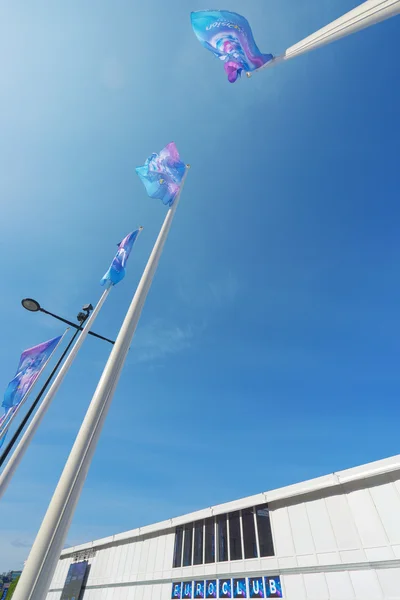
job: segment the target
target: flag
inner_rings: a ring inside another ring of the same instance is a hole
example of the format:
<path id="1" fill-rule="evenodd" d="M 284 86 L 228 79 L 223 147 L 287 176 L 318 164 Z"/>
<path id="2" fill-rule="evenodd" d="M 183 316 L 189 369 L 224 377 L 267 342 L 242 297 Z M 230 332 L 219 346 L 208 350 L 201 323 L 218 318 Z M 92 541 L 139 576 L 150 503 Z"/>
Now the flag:
<path id="1" fill-rule="evenodd" d="M 242 71 L 251 72 L 273 59 L 273 54 L 262 54 L 256 44 L 248 21 L 242 16 L 234 12 L 213 10 L 191 12 L 191 22 L 195 34 L 203 46 L 224 62 L 224 66 L 229 82 L 234 83 L 240 76 Z"/>
<path id="2" fill-rule="evenodd" d="M 5 431 L 5 433 L 1 434 L 0 441 L 0 448 L 2 447 L 7 435 L 9 425 L 11 422 L 17 409 L 17 407 L 11 407 L 0 419 L 0 431 Z"/>
<path id="3" fill-rule="evenodd" d="M 15 413 L 33 386 L 48 360 L 63 336 L 59 336 L 48 341 L 26 350 L 21 355 L 16 374 L 7 387 L 2 404 L 4 410 L 4 414 L 0 419 L 0 437 L 2 437 Z"/>
<path id="4" fill-rule="evenodd" d="M 154 153 L 147 159 L 144 166 L 136 168 L 136 171 L 143 183 L 149 196 L 153 198 L 161 199 L 165 205 L 173 206 L 172 205 L 180 189 L 183 177 L 186 171 L 186 166 L 181 160 L 178 151 L 174 142 L 170 142 L 159 154 Z"/>
<path id="5" fill-rule="evenodd" d="M 140 228 L 128 234 L 118 245 L 118 250 L 108 270 L 103 277 L 101 281 L 101 285 L 115 285 L 123 279 L 125 275 L 125 267 L 134 243 L 142 229 L 142 226 Z"/>
<path id="6" fill-rule="evenodd" d="M 5 441 L 8 431 L 10 425 L 20 405 L 11 407 L 1 418 L 0 421 L 0 449 L 1 449 Z"/>

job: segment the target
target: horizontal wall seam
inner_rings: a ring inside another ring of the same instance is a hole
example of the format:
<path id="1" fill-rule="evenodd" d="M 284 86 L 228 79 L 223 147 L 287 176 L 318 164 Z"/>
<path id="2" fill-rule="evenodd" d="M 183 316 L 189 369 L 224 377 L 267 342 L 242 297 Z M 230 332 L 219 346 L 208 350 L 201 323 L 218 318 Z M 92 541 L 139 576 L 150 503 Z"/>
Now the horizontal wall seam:
<path id="1" fill-rule="evenodd" d="M 264 569 L 260 569 L 252 571 L 236 573 L 221 573 L 210 575 L 204 575 L 180 577 L 124 582 L 88 585 L 83 588 L 88 590 L 123 587 L 134 587 L 147 585 L 164 584 L 171 584 L 174 582 L 197 581 L 216 579 L 228 579 L 246 577 L 256 577 L 272 575 L 278 575 L 282 576 L 286 575 L 324 573 L 348 571 L 371 570 L 378 570 L 396 568 L 400 568 L 400 559 L 394 559 L 392 560 L 363 562 L 359 563 L 352 563 L 325 565 L 318 565 L 306 567 L 299 567 L 277 568 L 268 570 Z M 51 588 L 48 592 L 60 592 L 64 588 Z"/>

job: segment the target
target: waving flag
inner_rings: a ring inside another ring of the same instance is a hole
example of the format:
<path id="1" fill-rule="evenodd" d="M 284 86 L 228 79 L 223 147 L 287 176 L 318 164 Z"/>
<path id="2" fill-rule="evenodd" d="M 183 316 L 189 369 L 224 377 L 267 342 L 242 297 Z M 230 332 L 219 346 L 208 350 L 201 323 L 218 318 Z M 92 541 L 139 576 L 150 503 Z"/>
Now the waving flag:
<path id="1" fill-rule="evenodd" d="M 179 191 L 183 177 L 186 171 L 186 166 L 181 160 L 178 151 L 174 142 L 170 142 L 159 154 L 154 153 L 147 159 L 144 166 L 136 168 L 136 171 L 143 183 L 149 196 L 153 198 L 161 199 L 165 205 L 172 206 L 175 198 Z"/>
<path id="2" fill-rule="evenodd" d="M 14 415 L 29 393 L 44 367 L 63 336 L 59 336 L 48 341 L 26 350 L 21 355 L 16 375 L 9 384 L 5 393 L 2 405 L 5 411 L 4 415 L 0 419 L 0 439 L 0 446 L 4 439 L 4 435 Z"/>
<path id="3" fill-rule="evenodd" d="M 7 432 L 10 425 L 18 408 L 19 407 L 10 407 L 0 419 L 0 448 L 2 447 L 7 435 Z"/>
<path id="4" fill-rule="evenodd" d="M 240 76 L 242 71 L 251 72 L 273 59 L 273 54 L 262 54 L 256 44 L 248 21 L 242 16 L 236 13 L 227 11 L 208 10 L 204 11 L 191 12 L 191 18 L 192 26 L 195 34 L 203 46 L 224 62 L 224 66 L 229 82 L 234 83 Z"/>
<path id="5" fill-rule="evenodd" d="M 101 285 L 115 285 L 123 279 L 125 275 L 125 267 L 134 243 L 143 228 L 142 227 L 128 234 L 118 245 L 118 250 L 108 270 L 103 277 L 101 281 Z"/>

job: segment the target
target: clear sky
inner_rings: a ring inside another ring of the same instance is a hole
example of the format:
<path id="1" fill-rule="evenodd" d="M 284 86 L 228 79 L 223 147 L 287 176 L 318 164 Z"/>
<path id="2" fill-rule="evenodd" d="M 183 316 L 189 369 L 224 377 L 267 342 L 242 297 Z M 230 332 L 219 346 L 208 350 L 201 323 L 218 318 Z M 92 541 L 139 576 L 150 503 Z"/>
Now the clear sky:
<path id="1" fill-rule="evenodd" d="M 48 309 L 72 319 L 84 303 L 96 303 L 101 293 L 99 282 L 123 236 L 141 224 L 145 228 L 132 253 L 125 280 L 113 290 L 94 330 L 115 337 L 166 212 L 160 201 L 149 199 L 134 170 L 150 154 L 174 139 L 184 160 L 192 164 L 177 215 L 101 438 L 67 541 L 73 545 L 215 504 L 389 456 L 398 453 L 400 324 L 399 157 L 400 122 L 399 17 L 232 85 L 228 83 L 221 63 L 200 46 L 190 28 L 190 11 L 210 7 L 199 0 L 63 2 L 9 0 L 0 6 L 0 167 L 2 292 L 0 296 L 0 381 L 4 389 L 14 374 L 21 351 L 62 332 L 62 325 L 44 315 L 27 313 L 20 306 L 21 297 L 32 296 Z M 109 344 L 88 338 L 27 453 L 1 505 L 0 571 L 20 567 L 26 558 L 109 353 Z M 277 54 L 358 4 L 357 0 L 231 0 L 223 6 L 248 17 L 260 50 Z"/>

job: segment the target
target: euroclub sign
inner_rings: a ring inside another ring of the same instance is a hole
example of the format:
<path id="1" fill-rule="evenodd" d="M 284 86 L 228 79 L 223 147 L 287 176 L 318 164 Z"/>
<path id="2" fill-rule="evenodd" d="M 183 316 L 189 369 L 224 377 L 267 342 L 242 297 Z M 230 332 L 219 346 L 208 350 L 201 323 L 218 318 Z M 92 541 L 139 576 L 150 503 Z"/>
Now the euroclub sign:
<path id="1" fill-rule="evenodd" d="M 265 576 L 263 577 L 224 579 L 218 579 L 183 582 L 177 582 L 172 584 L 172 592 L 171 596 L 172 600 L 194 599 L 231 598 L 283 598 L 281 582 L 279 576 Z"/>

